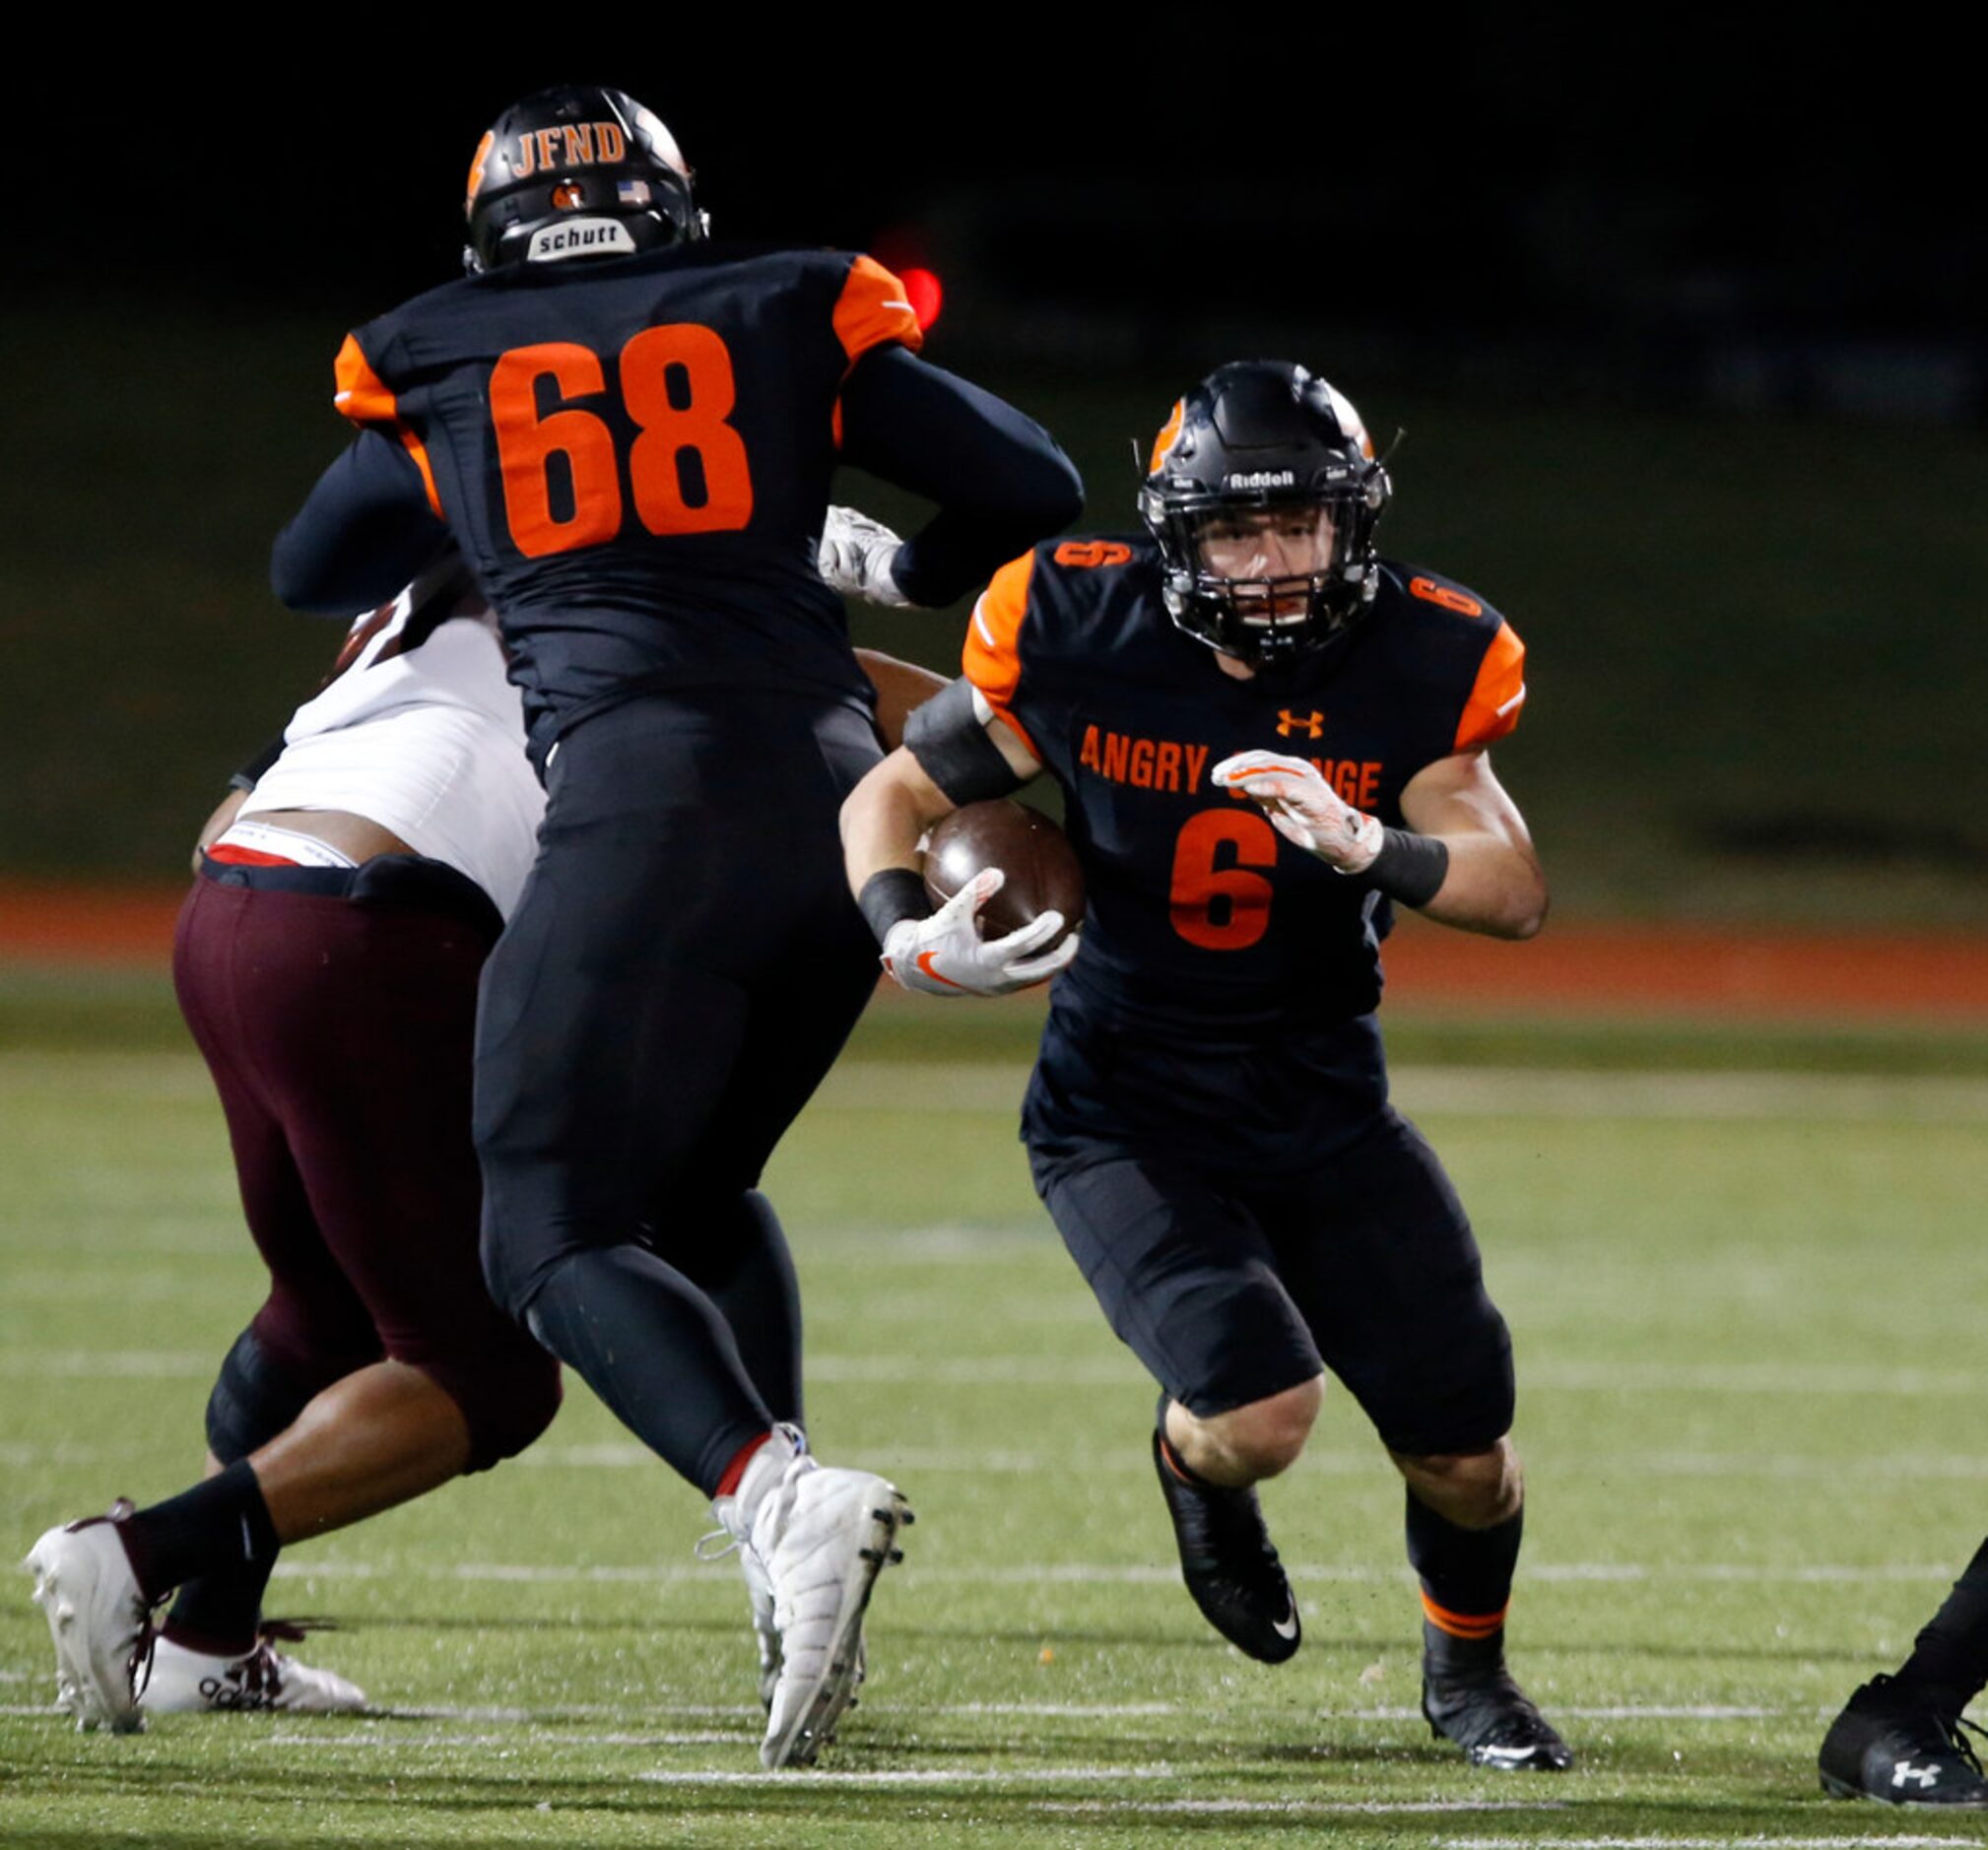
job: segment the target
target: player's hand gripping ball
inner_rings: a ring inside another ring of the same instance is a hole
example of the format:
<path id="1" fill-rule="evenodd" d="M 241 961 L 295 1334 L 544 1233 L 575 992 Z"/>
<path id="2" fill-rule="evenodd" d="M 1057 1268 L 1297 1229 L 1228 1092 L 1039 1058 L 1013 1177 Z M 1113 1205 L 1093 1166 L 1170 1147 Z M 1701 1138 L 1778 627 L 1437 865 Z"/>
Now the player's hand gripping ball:
<path id="1" fill-rule="evenodd" d="M 1040 983 L 1060 971 L 1076 956 L 1084 901 L 1082 875 L 1068 842 L 1046 818 L 1006 801 L 968 806 L 937 825 L 926 844 L 925 885 L 939 910 L 923 920 L 900 920 L 884 943 L 884 966 L 902 987 L 932 994 L 997 996 Z"/>
<path id="2" fill-rule="evenodd" d="M 981 870 L 998 867 L 1006 878 L 978 914 L 982 934 L 997 936 L 1013 933 L 1052 910 L 1061 916 L 1059 930 L 1044 942 L 1045 950 L 1059 944 L 1081 926 L 1085 905 L 1084 876 L 1075 851 L 1058 826 L 1039 811 L 1006 799 L 965 805 L 935 824 L 923 845 L 925 887 L 935 905 L 943 906 Z"/>

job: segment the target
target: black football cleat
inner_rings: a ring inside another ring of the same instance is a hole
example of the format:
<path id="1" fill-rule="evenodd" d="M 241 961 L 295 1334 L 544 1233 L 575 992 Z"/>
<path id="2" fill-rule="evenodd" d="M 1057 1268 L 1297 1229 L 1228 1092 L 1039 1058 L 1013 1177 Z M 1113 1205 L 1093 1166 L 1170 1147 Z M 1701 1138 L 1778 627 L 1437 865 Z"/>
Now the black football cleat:
<path id="1" fill-rule="evenodd" d="M 1300 1626 L 1293 1596 L 1266 1527 L 1254 1487 L 1232 1488 L 1188 1483 L 1167 1463 L 1162 1433 L 1156 1428 L 1153 1447 L 1157 1472 L 1172 1522 L 1186 1587 L 1210 1624 L 1246 1654 L 1264 1663 L 1284 1663 L 1299 1648 Z"/>
<path id="2" fill-rule="evenodd" d="M 1888 1804 L 1988 1809 L 1988 1781 L 1962 1729 L 1973 1726 L 1935 1709 L 1889 1676 L 1881 1675 L 1859 1687 L 1828 1729 L 1819 1754 L 1819 1774 L 1823 1791 L 1836 1798 L 1867 1798 Z"/>
<path id="3" fill-rule="evenodd" d="M 1566 1771 L 1574 1764 L 1571 1751 L 1515 1683 L 1502 1663 L 1501 1647 L 1493 1646 L 1482 1664 L 1458 1664 L 1453 1658 L 1479 1655 L 1467 1649 L 1443 1664 L 1432 1641 L 1425 1644 L 1422 1709 L 1435 1736 L 1461 1747 L 1471 1764 L 1502 1770 Z"/>

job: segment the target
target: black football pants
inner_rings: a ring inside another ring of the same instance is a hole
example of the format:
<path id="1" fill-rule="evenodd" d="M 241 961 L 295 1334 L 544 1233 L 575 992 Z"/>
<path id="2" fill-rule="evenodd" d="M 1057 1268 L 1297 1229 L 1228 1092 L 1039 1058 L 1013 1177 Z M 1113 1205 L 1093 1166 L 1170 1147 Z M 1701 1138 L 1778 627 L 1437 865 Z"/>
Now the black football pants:
<path id="1" fill-rule="evenodd" d="M 709 1493 L 732 1455 L 775 1419 L 799 1418 L 799 1311 L 783 1234 L 756 1186 L 769 1154 L 832 1062 L 877 981 L 876 949 L 844 884 L 836 820 L 841 799 L 880 754 L 868 717 L 853 706 L 762 690 L 717 689 L 631 700 L 588 719 L 562 740 L 548 770 L 549 806 L 534 873 L 485 974 L 478 1027 L 475 1121 L 485 1188 L 484 1266 L 497 1298 L 586 1379 L 617 1416 L 678 1471 Z"/>

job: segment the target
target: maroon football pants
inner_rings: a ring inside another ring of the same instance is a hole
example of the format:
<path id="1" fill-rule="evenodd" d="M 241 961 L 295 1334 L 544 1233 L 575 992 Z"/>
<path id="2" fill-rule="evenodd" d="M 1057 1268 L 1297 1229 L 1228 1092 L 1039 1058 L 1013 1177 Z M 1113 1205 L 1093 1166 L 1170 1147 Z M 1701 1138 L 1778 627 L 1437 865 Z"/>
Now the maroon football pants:
<path id="1" fill-rule="evenodd" d="M 368 903 L 328 892 L 267 890 L 198 878 L 179 915 L 173 969 L 181 1009 L 220 1090 L 248 1226 L 271 1277 L 271 1292 L 250 1327 L 275 1366 L 313 1392 L 383 1355 L 424 1370 L 460 1405 L 472 1433 L 472 1471 L 520 1451 L 550 1422 L 560 1401 L 558 1362 L 490 1300 L 478 1258 L 482 1188 L 471 1133 L 472 1052 L 478 977 L 492 943 L 489 925 L 449 908 Z"/>

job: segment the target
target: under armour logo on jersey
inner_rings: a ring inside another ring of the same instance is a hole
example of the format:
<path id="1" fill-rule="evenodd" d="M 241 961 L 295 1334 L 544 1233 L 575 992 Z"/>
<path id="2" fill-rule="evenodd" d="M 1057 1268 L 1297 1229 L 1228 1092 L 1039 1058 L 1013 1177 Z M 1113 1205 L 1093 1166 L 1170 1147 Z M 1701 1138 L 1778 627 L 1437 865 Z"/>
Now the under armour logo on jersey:
<path id="1" fill-rule="evenodd" d="M 1316 710 L 1300 715 L 1288 708 L 1279 709 L 1279 719 L 1276 729 L 1280 737 L 1288 738 L 1300 731 L 1313 741 L 1322 739 L 1325 714 Z"/>
<path id="2" fill-rule="evenodd" d="M 1891 1782 L 1894 1787 L 1903 1787 L 1908 1780 L 1915 1781 L 1922 1790 L 1936 1785 L 1940 1769 L 1938 1761 L 1921 1767 L 1916 1767 L 1907 1759 L 1896 1762 Z"/>

